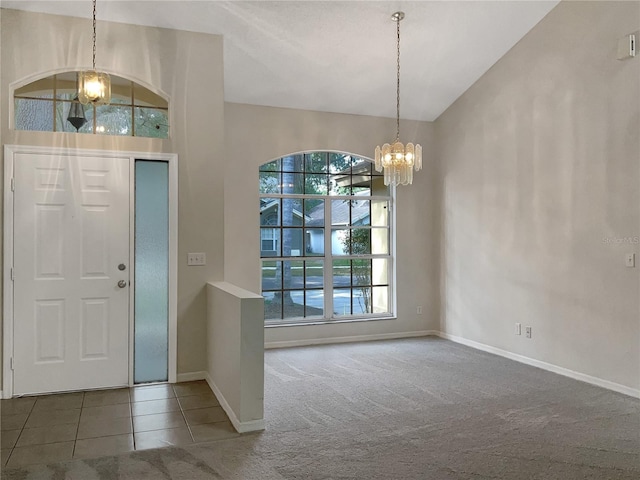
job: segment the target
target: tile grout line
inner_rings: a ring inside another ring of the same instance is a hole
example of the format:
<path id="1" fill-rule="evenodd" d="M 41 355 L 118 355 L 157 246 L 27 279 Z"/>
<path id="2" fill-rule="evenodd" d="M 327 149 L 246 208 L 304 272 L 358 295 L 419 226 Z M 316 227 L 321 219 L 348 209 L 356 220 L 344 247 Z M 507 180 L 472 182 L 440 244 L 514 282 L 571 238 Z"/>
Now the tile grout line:
<path id="1" fill-rule="evenodd" d="M 131 430 L 133 449 L 133 451 L 137 451 L 136 444 L 135 430 L 133 418 L 134 418 L 133 413 L 132 387 L 129 387 L 128 391 L 129 399 L 130 420 Z"/>
<path id="2" fill-rule="evenodd" d="M 72 451 L 71 459 L 75 458 L 75 453 L 78 437 L 79 430 L 79 426 L 82 416 L 83 411 L 85 407 L 84 406 L 85 401 L 86 397 L 86 392 L 82 391 L 82 401 L 80 409 L 80 414 L 78 418 L 78 421 L 74 438 L 73 450 Z"/>
<path id="3" fill-rule="evenodd" d="M 8 465 L 10 459 L 14 452 L 14 450 L 17 446 L 17 444 L 24 430 L 29 419 L 35 408 L 35 406 L 38 400 L 38 397 L 36 396 L 35 400 L 27 415 L 27 417 L 24 422 L 21 429 L 20 428 L 20 433 L 16 439 L 16 440 L 6 461 L 5 465 Z M 17 397 L 20 398 L 22 397 Z"/>
<path id="4" fill-rule="evenodd" d="M 175 388 L 175 383 L 172 387 L 176 400 L 180 409 L 181 414 L 189 432 L 191 439 L 192 443 L 196 443 L 191 429 L 191 426 L 187 420 L 182 404 L 179 399 L 178 394 L 178 393 Z"/>
<path id="5" fill-rule="evenodd" d="M 17 448 L 17 444 L 22 434 L 26 428 L 26 426 L 34 411 L 37 404 L 38 400 L 46 398 L 52 394 L 47 394 L 43 395 L 35 395 L 35 400 L 31 408 L 27 414 L 26 418 L 14 445 L 10 450 L 11 451 L 6 461 L 2 466 L 7 466 L 13 454 L 15 449 Z M 25 448 L 33 447 L 35 445 L 26 445 Z M 83 394 L 83 403 L 84 401 L 84 391 Z M 74 441 L 74 450 L 75 448 L 75 439 Z M 53 443 L 61 443 L 59 442 L 50 442 Z M 16 397 L 19 398 L 26 398 L 24 397 Z M 38 426 L 33 428 L 39 428 Z"/>

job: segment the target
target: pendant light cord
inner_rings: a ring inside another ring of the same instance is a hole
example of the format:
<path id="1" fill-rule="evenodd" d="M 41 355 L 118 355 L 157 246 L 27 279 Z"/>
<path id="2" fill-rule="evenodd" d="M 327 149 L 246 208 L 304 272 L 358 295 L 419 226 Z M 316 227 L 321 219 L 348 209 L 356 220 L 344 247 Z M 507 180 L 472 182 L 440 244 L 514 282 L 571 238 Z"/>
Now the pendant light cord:
<path id="1" fill-rule="evenodd" d="M 96 0 L 93 0 L 93 58 L 92 63 L 94 72 L 96 69 Z"/>
<path id="2" fill-rule="evenodd" d="M 396 104 L 397 116 L 396 115 L 397 123 L 397 131 L 396 142 L 399 141 L 400 123 L 400 22 L 401 18 L 399 16 L 396 20 L 397 26 L 397 100 Z"/>

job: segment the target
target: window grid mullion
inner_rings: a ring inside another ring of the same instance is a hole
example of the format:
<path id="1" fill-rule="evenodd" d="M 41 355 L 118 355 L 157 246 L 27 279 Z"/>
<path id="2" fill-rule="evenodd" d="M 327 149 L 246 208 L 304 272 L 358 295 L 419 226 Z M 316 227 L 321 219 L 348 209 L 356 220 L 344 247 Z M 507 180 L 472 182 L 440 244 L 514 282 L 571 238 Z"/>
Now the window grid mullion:
<path id="1" fill-rule="evenodd" d="M 353 315 L 354 307 L 354 298 L 353 275 L 353 259 L 349 260 L 349 284 L 350 306 L 350 312 L 349 312 L 351 316 Z M 350 249 L 352 244 L 350 240 Z"/>
<path id="2" fill-rule="evenodd" d="M 306 261 L 303 260 L 301 261 L 302 265 L 302 282 L 303 310 L 303 316 L 306 317 L 307 315 L 307 307 L 306 309 L 307 303 L 306 294 L 307 290 L 306 285 Z M 303 250 L 304 248 L 304 242 L 303 244 Z M 304 236 L 304 231 L 303 234 Z"/>
<path id="3" fill-rule="evenodd" d="M 337 195 L 329 195 L 307 194 L 293 194 L 271 193 L 260 193 L 259 198 L 284 198 L 291 199 L 295 198 L 306 199 L 315 199 L 338 200 L 353 200 L 353 196 Z M 383 200 L 391 203 L 392 199 L 390 196 L 374 195 L 363 196 L 358 195 L 357 200 Z M 282 173 L 280 172 L 262 172 L 265 173 Z"/>
<path id="4" fill-rule="evenodd" d="M 57 75 L 54 74 L 53 77 L 53 122 L 52 131 L 56 133 L 57 125 Z M 64 116 L 64 111 L 63 114 Z"/>
<path id="5" fill-rule="evenodd" d="M 331 227 L 331 202 L 324 196 L 324 270 L 323 274 L 324 284 L 324 306 L 325 312 L 324 317 L 331 320 L 334 316 L 333 311 L 333 261 Z"/>

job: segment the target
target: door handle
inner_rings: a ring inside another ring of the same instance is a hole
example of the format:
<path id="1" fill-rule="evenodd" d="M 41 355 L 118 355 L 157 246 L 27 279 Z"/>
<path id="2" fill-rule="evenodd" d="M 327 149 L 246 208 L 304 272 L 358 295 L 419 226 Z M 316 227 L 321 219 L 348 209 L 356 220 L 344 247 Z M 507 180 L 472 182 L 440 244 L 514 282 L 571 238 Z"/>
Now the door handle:
<path id="1" fill-rule="evenodd" d="M 118 287 L 121 288 L 125 288 L 127 285 L 127 281 L 123 280 L 120 280 L 117 284 Z"/>

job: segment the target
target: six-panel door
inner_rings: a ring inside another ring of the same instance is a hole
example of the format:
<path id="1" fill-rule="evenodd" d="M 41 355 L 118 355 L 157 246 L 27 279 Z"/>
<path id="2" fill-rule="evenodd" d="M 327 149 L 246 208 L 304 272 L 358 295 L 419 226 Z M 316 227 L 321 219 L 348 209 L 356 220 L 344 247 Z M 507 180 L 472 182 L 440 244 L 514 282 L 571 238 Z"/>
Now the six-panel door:
<path id="1" fill-rule="evenodd" d="M 120 386 L 128 385 L 129 337 L 129 158 L 39 154 L 16 154 L 14 158 L 15 198 L 14 212 L 14 395 Z M 122 263 L 128 268 L 122 270 L 117 268 Z"/>

